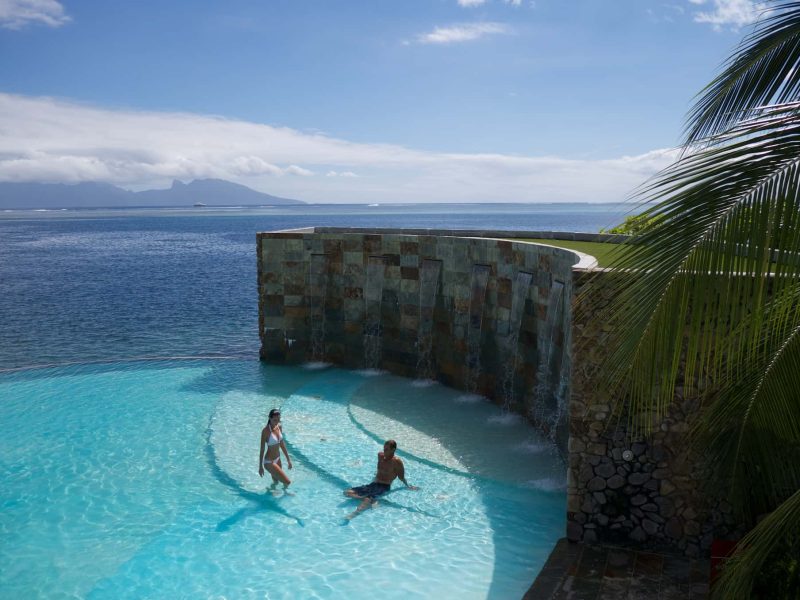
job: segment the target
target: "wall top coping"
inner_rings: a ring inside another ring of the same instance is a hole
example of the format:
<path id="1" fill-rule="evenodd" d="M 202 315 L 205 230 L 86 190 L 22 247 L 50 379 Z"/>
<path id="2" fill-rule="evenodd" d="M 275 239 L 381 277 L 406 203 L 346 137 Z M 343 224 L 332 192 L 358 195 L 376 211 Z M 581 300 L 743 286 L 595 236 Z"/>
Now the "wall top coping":
<path id="1" fill-rule="evenodd" d="M 518 238 L 531 238 L 576 241 L 621 243 L 630 236 L 614 234 L 600 234 L 580 232 L 501 230 L 428 229 L 420 228 L 360 228 L 338 227 L 307 227 L 292 229 L 264 232 L 257 235 L 286 233 L 295 234 L 301 233 L 306 234 L 323 233 L 334 234 L 384 234 L 453 237 L 480 239 L 508 240 Z M 577 260 L 573 265 L 573 269 L 590 270 L 597 268 L 598 263 L 595 257 L 575 250 L 557 247 L 561 251 L 574 255 Z M 544 245 L 531 242 L 516 242 L 542 246 Z"/>

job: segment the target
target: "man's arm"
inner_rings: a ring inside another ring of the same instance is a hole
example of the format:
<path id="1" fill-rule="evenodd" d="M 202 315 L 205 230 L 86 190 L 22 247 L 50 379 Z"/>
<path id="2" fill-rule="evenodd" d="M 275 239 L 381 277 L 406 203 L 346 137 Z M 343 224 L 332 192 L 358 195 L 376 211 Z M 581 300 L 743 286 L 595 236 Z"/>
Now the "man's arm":
<path id="1" fill-rule="evenodd" d="M 404 465 L 401 459 L 396 458 L 395 467 L 395 472 L 398 478 L 408 489 L 413 490 L 419 489 L 415 486 L 408 485 L 410 484 L 405 480 Z"/>

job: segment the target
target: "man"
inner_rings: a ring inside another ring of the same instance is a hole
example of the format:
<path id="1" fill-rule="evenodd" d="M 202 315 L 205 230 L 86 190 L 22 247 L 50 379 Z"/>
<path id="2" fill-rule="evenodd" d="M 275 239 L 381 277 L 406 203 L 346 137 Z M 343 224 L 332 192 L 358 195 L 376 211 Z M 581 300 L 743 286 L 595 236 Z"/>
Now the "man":
<path id="1" fill-rule="evenodd" d="M 377 505 L 377 498 L 390 490 L 391 483 L 397 478 L 411 490 L 418 490 L 416 486 L 409 485 L 405 478 L 404 471 L 404 465 L 401 459 L 395 455 L 397 443 L 390 439 L 384 443 L 383 452 L 379 452 L 376 476 L 373 481 L 369 484 L 348 489 L 343 493 L 349 497 L 363 500 L 355 512 L 347 517 L 349 519 L 365 509 Z"/>

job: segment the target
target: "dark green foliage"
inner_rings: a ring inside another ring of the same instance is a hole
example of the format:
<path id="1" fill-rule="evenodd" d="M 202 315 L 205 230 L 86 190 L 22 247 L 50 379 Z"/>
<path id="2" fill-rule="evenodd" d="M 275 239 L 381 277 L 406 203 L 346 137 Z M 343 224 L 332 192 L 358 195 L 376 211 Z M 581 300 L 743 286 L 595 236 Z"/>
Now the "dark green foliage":
<path id="1" fill-rule="evenodd" d="M 601 233 L 634 235 L 641 233 L 657 224 L 661 218 L 660 216 L 652 217 L 644 213 L 635 215 L 627 216 L 622 223 L 611 228 L 607 229 L 601 229 Z"/>
<path id="2" fill-rule="evenodd" d="M 785 540 L 774 549 L 767 559 L 763 568 L 756 578 L 753 590 L 753 597 L 775 600 L 795 600 L 800 599 L 800 538 L 796 537 L 790 540 Z"/>
<path id="3" fill-rule="evenodd" d="M 765 3 L 769 9 L 726 64 L 724 70 L 702 93 L 689 118 L 687 140 L 680 158 L 640 190 L 639 199 L 651 206 L 641 215 L 622 224 L 635 235 L 611 267 L 622 275 L 609 296 L 614 301 L 608 317 L 613 336 L 609 341 L 603 383 L 628 398 L 629 428 L 633 435 L 646 435 L 653 422 L 637 415 L 664 415 L 672 402 L 676 384 L 701 391 L 705 408 L 693 436 L 699 450 L 713 465 L 714 493 L 731 499 L 742 523 L 751 527 L 713 589 L 715 598 L 797 597 L 797 541 L 800 536 L 800 234 L 800 2 L 773 1 Z"/>

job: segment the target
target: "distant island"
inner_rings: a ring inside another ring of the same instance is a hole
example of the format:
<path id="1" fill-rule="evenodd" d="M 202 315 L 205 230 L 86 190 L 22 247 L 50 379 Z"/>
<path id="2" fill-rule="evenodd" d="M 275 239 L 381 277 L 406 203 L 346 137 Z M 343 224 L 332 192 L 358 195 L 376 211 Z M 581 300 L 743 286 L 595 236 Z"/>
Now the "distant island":
<path id="1" fill-rule="evenodd" d="M 175 180 L 169 189 L 157 189 L 134 192 L 107 183 L 87 182 L 75 184 L 57 184 L 0 182 L 0 209 L 32 209 L 65 208 L 155 206 L 232 206 L 275 205 L 303 205 L 303 201 L 272 196 L 232 182 L 216 179 L 193 180 L 187 184 Z"/>

